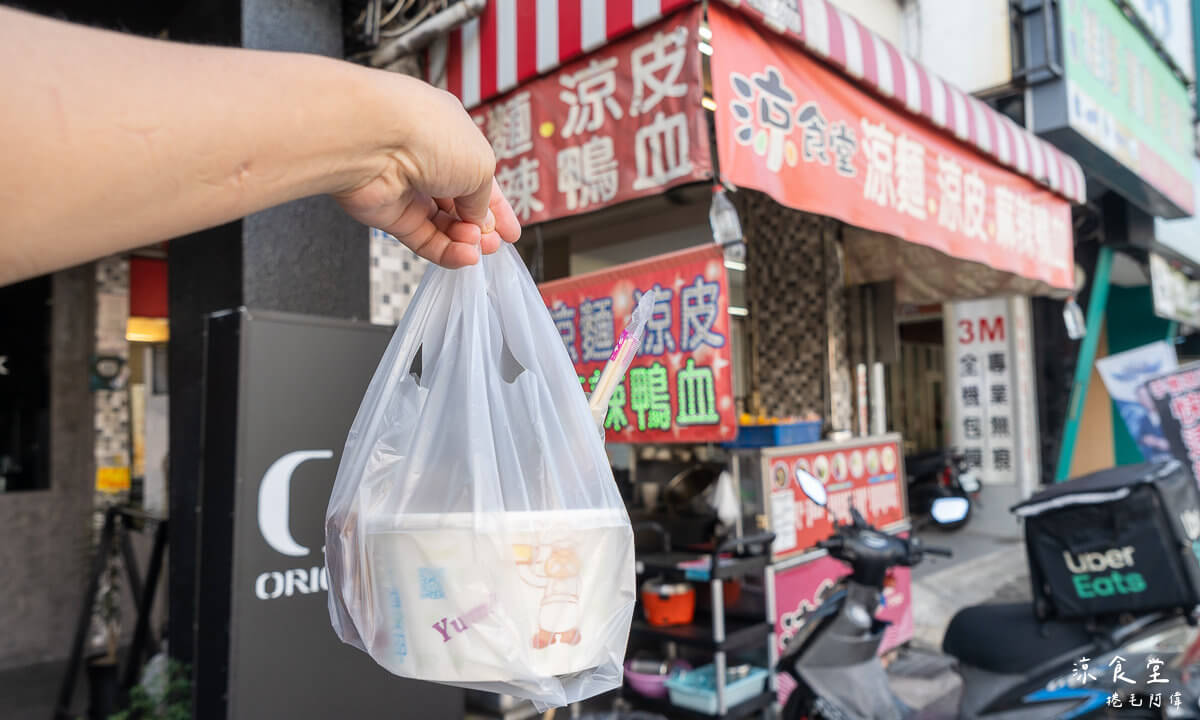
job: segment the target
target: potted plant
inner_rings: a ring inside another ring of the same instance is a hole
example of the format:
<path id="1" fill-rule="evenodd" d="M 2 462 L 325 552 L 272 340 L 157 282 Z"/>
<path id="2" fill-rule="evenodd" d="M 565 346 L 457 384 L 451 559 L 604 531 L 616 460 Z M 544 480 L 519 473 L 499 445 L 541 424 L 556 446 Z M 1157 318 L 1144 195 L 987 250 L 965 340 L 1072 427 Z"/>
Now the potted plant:
<path id="1" fill-rule="evenodd" d="M 149 673 L 155 677 L 144 677 L 143 682 L 132 689 L 128 708 L 111 716 L 108 720 L 192 720 L 191 703 L 192 699 L 190 673 L 190 667 L 176 661 L 170 661 L 165 664 L 166 672 Z M 155 665 L 156 661 L 152 660 L 150 665 Z"/>

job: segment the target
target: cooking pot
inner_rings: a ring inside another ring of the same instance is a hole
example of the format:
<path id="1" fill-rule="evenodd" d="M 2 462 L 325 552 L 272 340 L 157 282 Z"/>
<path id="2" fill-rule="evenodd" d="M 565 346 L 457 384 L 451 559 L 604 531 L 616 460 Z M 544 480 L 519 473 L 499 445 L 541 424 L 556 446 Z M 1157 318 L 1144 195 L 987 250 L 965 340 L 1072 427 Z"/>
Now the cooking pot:
<path id="1" fill-rule="evenodd" d="M 641 589 L 642 604 L 647 621 L 654 626 L 685 625 L 691 623 L 694 617 L 696 597 L 694 588 L 688 583 L 678 582 L 666 582 L 660 579 L 652 579 L 644 582 Z"/>

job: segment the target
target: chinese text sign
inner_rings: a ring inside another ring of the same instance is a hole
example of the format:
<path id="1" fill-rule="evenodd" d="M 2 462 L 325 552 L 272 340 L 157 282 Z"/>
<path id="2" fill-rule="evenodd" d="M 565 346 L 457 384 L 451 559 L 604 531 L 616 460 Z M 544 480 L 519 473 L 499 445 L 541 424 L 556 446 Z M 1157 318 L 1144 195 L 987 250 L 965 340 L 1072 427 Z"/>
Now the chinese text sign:
<path id="1" fill-rule="evenodd" d="M 712 176 L 708 134 L 701 103 L 702 87 L 697 35 L 699 7 L 690 9 L 529 83 L 503 97 L 472 110 L 471 115 L 492 144 L 497 159 L 496 178 L 523 225 L 598 209 L 638 197 L 656 194 L 672 186 Z"/>
<path id="2" fill-rule="evenodd" d="M 1160 375 L 1149 381 L 1145 386 L 1154 402 L 1154 408 L 1164 436 L 1170 446 L 1172 455 L 1192 469 L 1194 475 L 1200 480 L 1200 363 L 1191 363 L 1171 372 Z"/>
<path id="3" fill-rule="evenodd" d="M 1192 108 L 1187 89 L 1115 3 L 1067 0 L 1062 10 L 1063 17 L 1068 118 L 1071 127 L 1167 197 L 1188 216 L 1193 211 L 1192 174 L 1193 141 Z"/>
<path id="4" fill-rule="evenodd" d="M 612 396 L 604 424 L 609 442 L 717 442 L 734 440 L 737 430 L 732 384 L 730 321 L 728 314 L 728 284 L 721 247 L 708 245 L 610 269 L 541 285 L 540 290 L 577 370 L 582 389 L 591 392 L 643 292 L 655 291 L 655 308 L 632 366 Z"/>
<path id="5" fill-rule="evenodd" d="M 903 478 L 898 442 L 891 441 L 851 447 L 842 447 L 764 458 L 764 471 L 768 472 L 764 484 L 768 498 L 771 529 L 777 535 L 772 548 L 776 558 L 783 558 L 808 551 L 833 532 L 832 521 L 849 522 L 851 505 L 874 527 L 884 528 L 906 518 Z M 826 507 L 819 506 L 806 496 L 794 478 L 798 468 L 813 475 L 824 484 L 828 495 Z"/>
<path id="6" fill-rule="evenodd" d="M 949 137 L 878 101 L 797 48 L 767 37 L 719 5 L 710 7 L 714 52 L 712 60 L 718 154 L 722 173 L 735 184 L 755 188 L 796 209 L 831 216 L 853 225 L 902 238 L 968 260 L 1062 288 L 1073 287 L 1073 252 L 1070 207 L 1064 199 L 985 159 Z"/>
<path id="7" fill-rule="evenodd" d="M 957 382 L 947 383 L 952 392 L 954 445 L 964 453 L 968 465 L 980 472 L 982 482 L 1011 483 L 1015 481 L 1018 462 L 1015 439 L 1017 435 L 1012 363 L 1009 340 L 1011 325 L 1007 301 L 1001 298 L 955 303 L 947 317 L 953 324 L 953 364 L 947 370 Z"/>

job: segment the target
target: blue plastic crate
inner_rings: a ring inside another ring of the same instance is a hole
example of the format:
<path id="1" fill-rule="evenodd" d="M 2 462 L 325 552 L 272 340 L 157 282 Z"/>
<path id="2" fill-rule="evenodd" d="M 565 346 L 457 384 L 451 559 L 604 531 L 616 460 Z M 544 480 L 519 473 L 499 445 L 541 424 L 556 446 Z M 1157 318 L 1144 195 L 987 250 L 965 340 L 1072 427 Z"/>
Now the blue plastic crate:
<path id="1" fill-rule="evenodd" d="M 726 446 L 733 448 L 757 448 L 807 444 L 818 442 L 821 436 L 822 420 L 772 425 L 745 425 L 739 426 L 738 434 L 735 440 Z"/>
<path id="2" fill-rule="evenodd" d="M 718 714 L 718 702 L 715 684 L 715 670 L 713 665 L 709 664 L 692 671 L 685 671 L 665 681 L 671 703 L 680 707 L 712 715 Z M 761 694 L 764 690 L 768 674 L 765 669 L 752 667 L 746 676 L 727 683 L 725 687 L 725 703 L 728 710 Z"/>

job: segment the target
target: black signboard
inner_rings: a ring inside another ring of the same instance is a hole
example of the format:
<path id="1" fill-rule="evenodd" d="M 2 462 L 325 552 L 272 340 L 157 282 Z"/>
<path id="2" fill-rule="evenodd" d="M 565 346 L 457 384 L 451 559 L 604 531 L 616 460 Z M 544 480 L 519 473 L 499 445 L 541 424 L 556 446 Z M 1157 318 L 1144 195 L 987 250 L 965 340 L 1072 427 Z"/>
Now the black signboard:
<path id="1" fill-rule="evenodd" d="M 393 329 L 367 324 L 242 309 L 209 317 L 206 343 L 205 414 L 197 588 L 196 695 L 198 718 L 321 720 L 329 718 L 445 718 L 462 716 L 463 692 L 456 688 L 393 677 L 364 653 L 340 642 L 331 627 L 327 606 L 328 581 L 324 569 L 324 514 L 348 430 Z"/>
<path id="2" fill-rule="evenodd" d="M 1143 386 L 1143 398 L 1148 395 L 1153 404 L 1162 428 L 1163 435 L 1170 447 L 1171 454 L 1192 470 L 1194 476 L 1200 479 L 1200 361 L 1154 377 Z"/>

